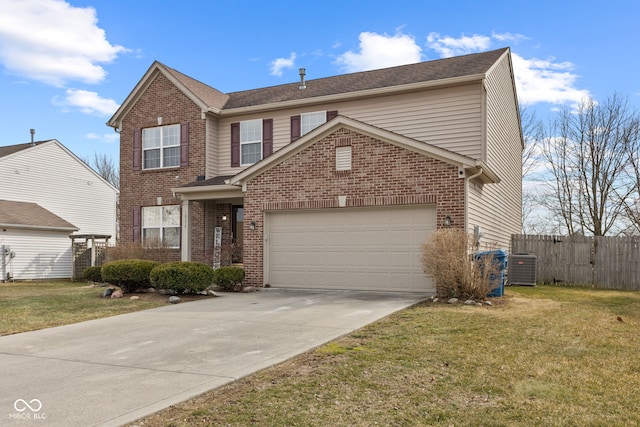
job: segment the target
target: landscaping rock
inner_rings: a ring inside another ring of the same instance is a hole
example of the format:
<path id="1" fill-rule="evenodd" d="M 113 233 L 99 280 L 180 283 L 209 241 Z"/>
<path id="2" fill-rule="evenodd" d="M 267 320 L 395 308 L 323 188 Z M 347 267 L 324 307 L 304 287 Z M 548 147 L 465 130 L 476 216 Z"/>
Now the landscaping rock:
<path id="1" fill-rule="evenodd" d="M 246 293 L 255 292 L 258 290 L 253 286 L 247 286 L 242 288 L 241 292 Z"/>
<path id="2" fill-rule="evenodd" d="M 111 298 L 121 298 L 123 297 L 123 293 L 121 289 L 120 291 L 119 289 L 114 291 L 113 292 L 110 297 Z"/>
<path id="3" fill-rule="evenodd" d="M 208 290 L 207 293 L 207 295 L 215 297 L 219 297 L 220 295 L 213 290 Z"/>
<path id="4" fill-rule="evenodd" d="M 181 300 L 181 298 L 177 296 L 170 296 L 168 300 L 171 304 L 176 304 L 180 302 Z"/>
<path id="5" fill-rule="evenodd" d="M 130 300 L 140 300 L 140 297 L 138 296 L 132 296 L 131 295 Z"/>
<path id="6" fill-rule="evenodd" d="M 491 306 L 492 306 L 492 302 L 487 300 L 488 301 L 484 301 L 484 305 Z"/>
<path id="7" fill-rule="evenodd" d="M 439 302 L 439 298 L 436 297 L 431 300 L 435 303 Z"/>
<path id="8" fill-rule="evenodd" d="M 145 291 L 148 293 L 155 293 L 156 291 L 156 289 L 152 287 L 150 287 Z"/>
<path id="9" fill-rule="evenodd" d="M 112 294 L 114 290 L 113 288 L 107 288 L 103 293 L 103 297 L 110 297 Z"/>
<path id="10" fill-rule="evenodd" d="M 476 303 L 475 301 L 470 299 L 471 300 L 467 300 L 463 303 L 466 305 L 475 305 Z"/>
<path id="11" fill-rule="evenodd" d="M 178 293 L 178 292 L 172 289 L 160 289 L 158 292 L 159 294 L 164 295 L 177 295 Z"/>
<path id="12" fill-rule="evenodd" d="M 459 300 L 456 298 L 451 298 L 446 302 L 449 304 L 454 304 L 458 303 Z"/>

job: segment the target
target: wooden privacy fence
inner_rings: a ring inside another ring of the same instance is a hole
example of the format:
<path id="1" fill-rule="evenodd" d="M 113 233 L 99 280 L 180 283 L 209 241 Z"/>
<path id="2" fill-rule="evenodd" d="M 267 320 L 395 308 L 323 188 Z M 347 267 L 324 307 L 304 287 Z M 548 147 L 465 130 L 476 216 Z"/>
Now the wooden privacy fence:
<path id="1" fill-rule="evenodd" d="M 628 290 L 640 290 L 640 237 L 592 237 L 579 235 L 567 236 L 539 235 L 512 235 L 511 242 L 511 254 L 528 253 L 537 255 L 536 272 L 536 278 L 538 282 L 549 283 L 562 283 L 588 285 L 594 285 L 600 288 Z"/>

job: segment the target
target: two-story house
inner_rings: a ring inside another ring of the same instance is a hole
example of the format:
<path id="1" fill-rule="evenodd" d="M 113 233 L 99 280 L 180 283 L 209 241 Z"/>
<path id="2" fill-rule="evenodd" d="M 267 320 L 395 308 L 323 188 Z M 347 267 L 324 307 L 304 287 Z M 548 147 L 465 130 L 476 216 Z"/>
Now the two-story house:
<path id="1" fill-rule="evenodd" d="M 521 154 L 523 145 L 510 51 L 506 48 L 487 52 L 305 81 L 303 73 L 299 82 L 226 94 L 155 61 L 108 123 L 121 134 L 121 242 L 160 242 L 173 249 L 175 259 L 215 262 L 220 249 L 234 245 L 233 259 L 244 263 L 247 285 L 284 287 L 397 291 L 433 291 L 433 286 L 424 275 L 420 261 L 423 244 L 433 230 L 443 227 L 463 227 L 480 239 L 480 247 L 509 249 L 510 235 L 521 230 Z"/>

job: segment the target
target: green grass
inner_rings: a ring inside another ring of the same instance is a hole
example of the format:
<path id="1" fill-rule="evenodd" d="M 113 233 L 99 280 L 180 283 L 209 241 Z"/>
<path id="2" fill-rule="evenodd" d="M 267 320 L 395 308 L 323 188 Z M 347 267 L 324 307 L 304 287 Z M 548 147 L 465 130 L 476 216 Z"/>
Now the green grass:
<path id="1" fill-rule="evenodd" d="M 157 426 L 244 425 L 275 426 L 414 426 L 636 426 L 640 424 L 640 413 L 637 409 L 640 398 L 640 293 L 545 286 L 532 287 L 509 287 L 501 302 L 492 307 L 482 307 L 426 303 L 400 312 L 306 354 L 145 418 L 131 425 Z"/>
<path id="2" fill-rule="evenodd" d="M 63 325 L 161 306 L 163 302 L 141 301 L 132 301 L 127 297 L 119 299 L 101 298 L 105 288 L 92 288 L 83 283 L 59 282 L 18 282 L 14 283 L 0 283 L 0 335 L 6 335 Z"/>

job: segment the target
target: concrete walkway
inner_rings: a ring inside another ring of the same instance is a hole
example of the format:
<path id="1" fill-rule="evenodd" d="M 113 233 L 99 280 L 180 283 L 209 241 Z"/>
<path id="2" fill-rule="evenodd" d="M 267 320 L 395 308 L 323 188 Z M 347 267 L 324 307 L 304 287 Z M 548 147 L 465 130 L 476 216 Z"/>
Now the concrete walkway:
<path id="1" fill-rule="evenodd" d="M 296 290 L 267 289 L 251 294 L 223 293 L 221 297 L 169 306 L 44 330 L 0 337 L 0 425 L 83 426 L 119 426 L 298 355 L 425 299 L 427 295 L 333 291 L 320 292 Z"/>

